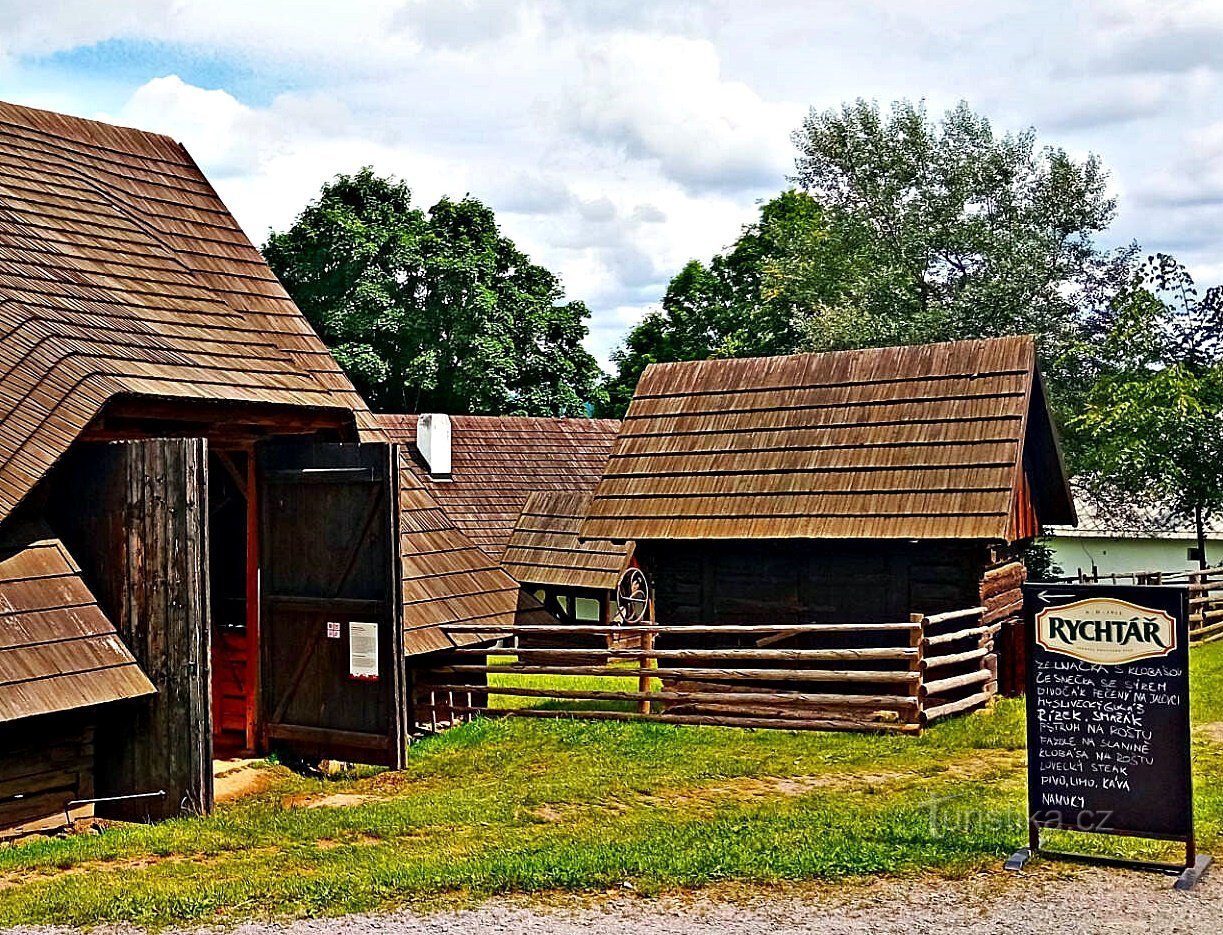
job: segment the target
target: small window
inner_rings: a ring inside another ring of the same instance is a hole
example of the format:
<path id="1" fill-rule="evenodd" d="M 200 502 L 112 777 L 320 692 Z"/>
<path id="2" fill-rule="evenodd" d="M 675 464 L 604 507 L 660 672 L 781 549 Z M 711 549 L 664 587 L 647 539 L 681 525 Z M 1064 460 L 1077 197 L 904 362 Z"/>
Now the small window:
<path id="1" fill-rule="evenodd" d="M 1191 561 L 1201 561 L 1201 549 L 1196 546 L 1191 546 L 1187 548 L 1187 559 Z"/>

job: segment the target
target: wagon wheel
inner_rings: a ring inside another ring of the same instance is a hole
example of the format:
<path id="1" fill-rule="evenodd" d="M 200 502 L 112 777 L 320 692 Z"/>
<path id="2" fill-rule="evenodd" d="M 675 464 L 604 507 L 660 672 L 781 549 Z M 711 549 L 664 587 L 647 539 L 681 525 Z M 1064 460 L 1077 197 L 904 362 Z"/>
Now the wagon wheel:
<path id="1" fill-rule="evenodd" d="M 640 568 L 633 567 L 626 570 L 621 577 L 616 590 L 617 624 L 630 625 L 639 623 L 645 618 L 649 604 L 649 585 L 645 575 Z"/>

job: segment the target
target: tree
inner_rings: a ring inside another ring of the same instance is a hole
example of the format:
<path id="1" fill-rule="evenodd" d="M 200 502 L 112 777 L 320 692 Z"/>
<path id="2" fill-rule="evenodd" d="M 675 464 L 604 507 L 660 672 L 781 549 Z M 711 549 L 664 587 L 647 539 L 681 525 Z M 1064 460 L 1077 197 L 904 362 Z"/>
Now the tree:
<path id="1" fill-rule="evenodd" d="M 617 374 L 608 381 L 608 413 L 622 415 L 644 368 L 653 362 L 793 353 L 800 336 L 793 323 L 796 313 L 814 303 L 836 302 L 845 264 L 853 260 L 854 250 L 842 240 L 846 232 L 830 228 L 820 207 L 808 194 L 787 190 L 763 205 L 757 221 L 745 227 L 729 251 L 715 256 L 707 265 L 692 259 L 669 283 L 659 310 L 647 314 L 612 355 Z M 777 273 L 777 265 L 790 262 L 795 257 L 812 268 L 799 284 L 785 283 Z"/>
<path id="2" fill-rule="evenodd" d="M 1092 236 L 1107 227 L 1114 213 L 1105 171 L 1093 156 L 1077 162 L 1060 149 L 1038 146 L 1034 131 L 996 136 L 988 121 L 961 103 L 935 122 L 921 105 L 901 100 L 884 114 L 876 104 L 858 101 L 836 110 L 811 113 L 796 134 L 798 191 L 787 192 L 765 205 L 760 217 L 728 252 L 705 266 L 694 261 L 672 281 L 660 309 L 634 329 L 616 356 L 618 373 L 610 385 L 613 402 L 625 401 L 649 361 L 839 349 L 1030 333 L 1039 335 L 1043 362 L 1055 399 L 1079 398 L 1092 380 L 1077 372 L 1075 350 L 1084 339 L 1091 311 L 1128 280 L 1133 249 L 1106 255 L 1095 247 Z"/>
<path id="3" fill-rule="evenodd" d="M 1077 163 L 1059 148 L 1037 147 L 1034 130 L 997 136 L 987 121 L 962 102 L 933 123 L 922 104 L 898 101 L 885 116 L 876 104 L 860 100 L 836 110 L 811 113 L 793 138 L 798 150 L 796 179 L 829 215 L 834 224 L 853 224 L 862 230 L 863 277 L 847 289 L 854 315 L 829 322 L 817 311 L 805 322 L 806 344 L 815 347 L 860 346 L 865 343 L 911 343 L 1023 333 L 1036 333 L 1053 349 L 1074 338 L 1078 332 L 1080 300 L 1106 262 L 1091 239 L 1111 221 L 1116 205 L 1106 192 L 1107 175 L 1094 156 Z"/>
<path id="4" fill-rule="evenodd" d="M 1195 525 L 1201 566 L 1206 568 L 1205 521 L 1223 510 L 1223 289 L 1215 286 L 1200 297 L 1189 272 L 1169 255 L 1157 254 L 1135 275 L 1132 284 L 1115 299 L 1097 351 L 1099 373 L 1080 414 L 1070 420 L 1070 428 L 1087 438 L 1082 448 L 1080 482 L 1105 515 L 1131 517 L 1135 504 L 1152 506 Z"/>
<path id="5" fill-rule="evenodd" d="M 272 233 L 263 251 L 269 264 L 374 410 L 408 412 L 430 411 L 541 415 L 586 415 L 586 405 L 595 400 L 600 371 L 594 358 L 582 347 L 589 312 L 582 302 L 565 302 L 557 277 L 525 256 L 498 228 L 492 210 L 474 198 L 442 199 L 426 213 L 412 206 L 409 187 L 365 168 L 354 175 L 337 177 L 306 207 L 286 233 Z"/>

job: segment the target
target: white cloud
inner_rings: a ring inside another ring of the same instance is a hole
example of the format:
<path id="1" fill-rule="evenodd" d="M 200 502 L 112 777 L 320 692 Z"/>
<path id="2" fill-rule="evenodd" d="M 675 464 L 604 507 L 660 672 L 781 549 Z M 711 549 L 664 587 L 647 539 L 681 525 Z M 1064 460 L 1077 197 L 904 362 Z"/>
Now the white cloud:
<path id="1" fill-rule="evenodd" d="M 745 83 L 723 79 L 717 49 L 709 40 L 622 32 L 587 50 L 581 81 L 571 86 L 563 115 L 573 127 L 597 145 L 621 148 L 631 157 L 655 160 L 664 175 L 691 190 L 754 190 L 770 184 L 779 186 L 792 159 L 786 133 L 801 119 L 802 106 L 765 102 Z"/>
<path id="2" fill-rule="evenodd" d="M 782 0 L 760 5 L 725 0 L 319 0 L 0 0 L 0 76 L 8 98 L 163 131 L 184 141 L 255 241 L 286 226 L 329 177 L 367 165 L 404 179 L 425 208 L 443 194 L 473 194 L 494 206 L 506 232 L 594 310 L 591 345 L 602 357 L 630 323 L 659 301 L 668 278 L 686 262 L 725 248 L 793 169 L 789 134 L 810 106 L 831 107 L 854 98 L 926 98 L 933 113 L 964 97 L 1003 130 L 1036 125 L 1042 141 L 1102 156 L 1122 197 L 1113 240 L 1182 251 L 1195 268 L 1211 271 L 1223 249 L 1223 132 L 1217 103 L 1223 92 L 1223 5 L 1213 0 L 1153 3 L 1148 0 L 1005 0 L 972 6 L 953 0 L 900 4 L 887 0 Z M 107 69 L 104 45 L 74 65 L 46 57 L 120 39 L 125 60 Z M 145 72 L 138 61 L 143 42 L 159 50 Z M 166 67 L 176 51 L 184 67 Z"/>

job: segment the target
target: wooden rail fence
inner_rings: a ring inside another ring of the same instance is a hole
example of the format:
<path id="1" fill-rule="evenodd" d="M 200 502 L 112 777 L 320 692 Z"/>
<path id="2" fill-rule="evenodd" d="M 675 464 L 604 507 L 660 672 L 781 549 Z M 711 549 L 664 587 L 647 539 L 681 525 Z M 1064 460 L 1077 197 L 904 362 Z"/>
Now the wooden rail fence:
<path id="1" fill-rule="evenodd" d="M 458 648 L 430 670 L 417 672 L 413 689 L 414 718 L 421 731 L 437 730 L 473 716 L 551 718 L 563 717 L 781 729 L 916 732 L 939 718 L 974 709 L 987 703 L 997 692 L 997 657 L 993 641 L 1001 625 L 983 623 L 984 607 L 976 607 L 896 622 L 851 624 L 684 626 L 647 623 L 635 626 L 544 624 L 507 626 L 492 632 L 478 625 L 456 625 L 445 628 L 456 635 L 480 633 L 496 643 Z"/>
<path id="2" fill-rule="evenodd" d="M 1068 582 L 1152 585 L 1173 585 L 1186 586 L 1189 593 L 1189 628 L 1191 644 L 1200 644 L 1223 638 L 1223 565 L 1200 570 L 1152 571 L 1100 575 L 1083 574 L 1063 579 Z"/>

